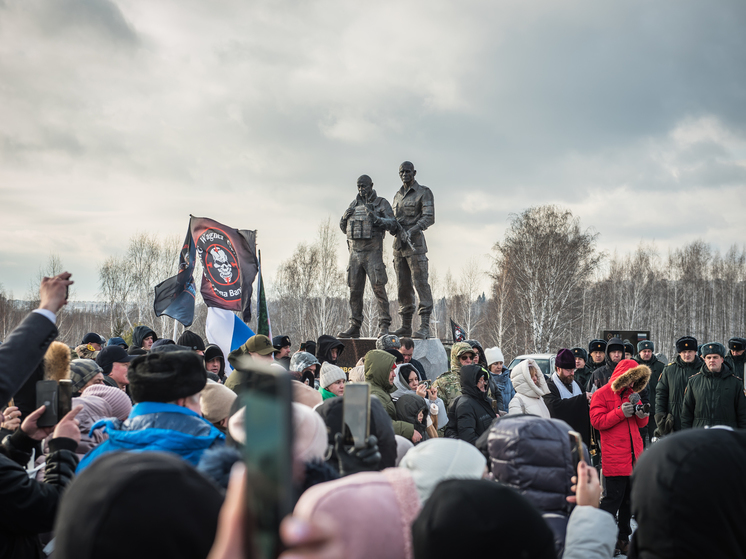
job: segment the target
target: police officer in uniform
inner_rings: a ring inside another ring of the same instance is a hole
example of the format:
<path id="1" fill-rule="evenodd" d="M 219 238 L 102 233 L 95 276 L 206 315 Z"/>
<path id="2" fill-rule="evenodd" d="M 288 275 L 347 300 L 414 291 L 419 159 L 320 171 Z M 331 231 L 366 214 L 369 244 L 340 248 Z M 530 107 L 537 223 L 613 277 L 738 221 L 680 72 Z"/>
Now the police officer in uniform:
<path id="1" fill-rule="evenodd" d="M 363 315 L 363 300 L 366 276 L 370 282 L 372 290 L 378 302 L 378 337 L 386 335 L 391 322 L 388 297 L 386 293 L 387 273 L 382 259 L 383 247 L 383 238 L 386 232 L 386 223 L 391 224 L 394 220 L 394 213 L 388 201 L 378 196 L 373 188 L 373 182 L 369 176 L 363 175 L 357 179 L 358 195 L 344 213 L 340 221 L 340 228 L 346 235 L 350 255 L 347 271 L 347 280 L 350 291 L 350 328 L 336 335 L 340 338 L 359 338 Z"/>

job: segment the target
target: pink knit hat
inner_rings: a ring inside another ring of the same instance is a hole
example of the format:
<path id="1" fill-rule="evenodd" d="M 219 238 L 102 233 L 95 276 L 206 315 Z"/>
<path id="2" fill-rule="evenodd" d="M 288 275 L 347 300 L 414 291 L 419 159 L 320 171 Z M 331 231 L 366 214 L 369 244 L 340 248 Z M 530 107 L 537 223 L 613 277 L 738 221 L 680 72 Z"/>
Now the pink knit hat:
<path id="1" fill-rule="evenodd" d="M 132 408 L 132 404 L 128 395 L 121 389 L 103 384 L 94 384 L 85 389 L 82 396 L 96 396 L 101 398 L 108 402 L 114 416 L 121 420 L 125 420 L 129 415 Z"/>

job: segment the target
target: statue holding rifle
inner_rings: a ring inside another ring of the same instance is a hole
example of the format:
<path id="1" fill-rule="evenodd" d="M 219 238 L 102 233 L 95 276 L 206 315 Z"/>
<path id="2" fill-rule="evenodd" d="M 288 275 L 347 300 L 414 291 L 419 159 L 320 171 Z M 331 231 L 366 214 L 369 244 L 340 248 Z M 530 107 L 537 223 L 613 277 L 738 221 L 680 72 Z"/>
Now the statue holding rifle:
<path id="1" fill-rule="evenodd" d="M 403 185 L 396 193 L 393 200 L 393 212 L 396 220 L 385 222 L 389 231 L 397 236 L 393 246 L 394 265 L 398 282 L 398 296 L 402 327 L 393 333 L 399 336 L 423 339 L 429 338 L 429 324 L 433 306 L 432 294 L 428 281 L 428 268 L 427 247 L 423 231 L 435 222 L 433 194 L 429 188 L 419 184 L 415 179 L 416 171 L 412 162 L 406 161 L 399 166 L 399 175 Z M 420 327 L 412 336 L 412 319 L 414 311 L 414 292 L 416 288 L 419 299 L 418 313 L 420 317 Z"/>
<path id="2" fill-rule="evenodd" d="M 383 249 L 383 239 L 387 229 L 395 228 L 396 218 L 388 201 L 378 196 L 373 188 L 373 182 L 369 176 L 363 175 L 357 179 L 358 194 L 346 210 L 340 221 L 340 228 L 346 235 L 350 255 L 347 271 L 347 280 L 350 291 L 350 309 L 349 328 L 337 334 L 339 338 L 359 338 L 363 317 L 363 300 L 366 276 L 369 280 L 378 304 L 378 337 L 388 334 L 388 329 L 391 323 L 388 298 L 386 293 L 387 273 L 382 259 Z"/>

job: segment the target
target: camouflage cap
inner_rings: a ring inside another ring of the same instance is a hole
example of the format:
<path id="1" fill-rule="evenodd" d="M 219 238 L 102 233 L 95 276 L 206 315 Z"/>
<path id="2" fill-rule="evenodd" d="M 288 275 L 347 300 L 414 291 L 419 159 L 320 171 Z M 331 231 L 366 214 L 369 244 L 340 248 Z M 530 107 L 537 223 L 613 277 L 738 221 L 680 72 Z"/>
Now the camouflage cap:
<path id="1" fill-rule="evenodd" d="M 73 384 L 73 392 L 80 392 L 86 384 L 92 380 L 98 373 L 103 373 L 103 369 L 94 361 L 90 359 L 73 359 L 70 364 L 70 379 Z"/>
<path id="2" fill-rule="evenodd" d="M 393 349 L 398 350 L 401 348 L 401 343 L 399 337 L 393 334 L 388 334 L 383 336 L 382 336 L 376 340 L 376 349 L 383 350 Z"/>
<path id="3" fill-rule="evenodd" d="M 452 355 L 455 355 L 455 357 L 459 357 L 466 353 L 471 353 L 472 355 L 476 355 L 475 349 L 469 344 L 465 342 L 458 342 L 453 345 L 452 350 Z"/>
<path id="4" fill-rule="evenodd" d="M 303 351 L 299 351 L 292 355 L 290 362 L 289 370 L 293 372 L 301 372 L 310 367 L 319 364 L 319 362 L 315 356 L 308 352 Z"/>

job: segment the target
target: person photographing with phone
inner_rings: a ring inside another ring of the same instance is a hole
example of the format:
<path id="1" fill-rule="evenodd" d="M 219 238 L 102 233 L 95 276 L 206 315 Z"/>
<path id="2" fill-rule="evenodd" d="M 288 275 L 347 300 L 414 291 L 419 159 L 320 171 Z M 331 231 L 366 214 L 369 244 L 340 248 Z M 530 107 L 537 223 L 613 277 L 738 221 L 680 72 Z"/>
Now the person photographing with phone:
<path id="1" fill-rule="evenodd" d="M 608 383 L 601 387 L 593 394 L 590 407 L 590 418 L 592 426 L 600 432 L 602 467 L 605 480 L 605 492 L 599 507 L 615 516 L 619 512 L 617 543 L 615 548 L 625 555 L 629 546 L 631 507 L 630 497 L 631 491 L 630 475 L 643 449 L 643 444 L 639 429 L 647 425 L 649 412 L 639 401 L 639 393 L 647 386 L 651 373 L 649 368 L 630 359 L 624 359 L 616 366 Z"/>

